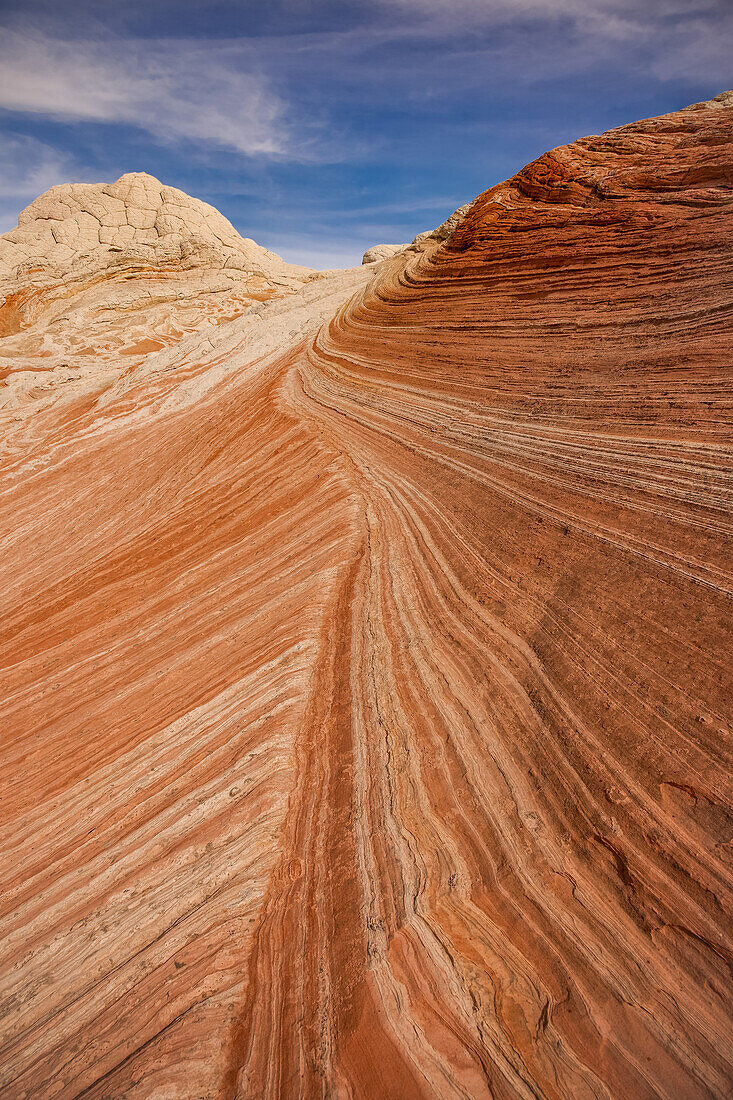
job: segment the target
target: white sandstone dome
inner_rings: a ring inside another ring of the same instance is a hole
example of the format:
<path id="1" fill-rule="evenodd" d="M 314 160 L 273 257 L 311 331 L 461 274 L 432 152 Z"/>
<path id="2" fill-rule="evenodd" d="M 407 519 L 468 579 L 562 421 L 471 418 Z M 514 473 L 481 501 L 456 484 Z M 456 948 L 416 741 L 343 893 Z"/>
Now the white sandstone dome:
<path id="1" fill-rule="evenodd" d="M 262 274 L 303 277 L 309 269 L 287 264 L 282 258 L 248 238 L 241 237 L 227 219 L 213 207 L 144 173 L 127 173 L 112 184 L 67 184 L 55 186 L 35 200 L 20 214 L 17 227 L 0 238 L 0 284 L 23 278 L 34 284 L 58 277 L 123 264 L 133 261 L 144 266 L 157 267 L 173 264 L 185 267 L 208 266 Z"/>

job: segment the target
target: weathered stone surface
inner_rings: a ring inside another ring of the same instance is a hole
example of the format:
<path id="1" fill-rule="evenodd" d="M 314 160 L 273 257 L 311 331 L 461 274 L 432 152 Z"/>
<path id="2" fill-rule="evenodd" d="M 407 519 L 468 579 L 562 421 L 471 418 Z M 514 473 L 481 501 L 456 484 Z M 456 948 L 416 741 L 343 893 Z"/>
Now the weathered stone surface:
<path id="1" fill-rule="evenodd" d="M 387 244 L 380 244 L 370 248 L 363 254 L 362 264 L 369 264 L 383 261 L 383 260 L 392 258 L 409 247 L 408 244 L 393 245 Z"/>
<path id="2" fill-rule="evenodd" d="M 729 1097 L 733 1078 L 731 947 L 733 813 L 730 667 L 733 302 L 733 97 L 555 149 L 476 201 L 450 233 L 379 267 L 332 274 L 146 357 L 87 394 L 62 385 L 9 433 L 0 480 L 4 781 L 0 977 L 4 998 L 0 1088 L 7 1097 L 294 1097 L 698 1100 Z"/>
<path id="3" fill-rule="evenodd" d="M 265 276 L 302 277 L 308 270 L 286 264 L 279 256 L 242 237 L 216 209 L 144 173 L 128 173 L 111 185 L 74 184 L 54 186 L 21 213 L 17 228 L 0 238 L 0 294 L 9 282 L 42 285 L 59 277 L 67 282 L 79 274 L 88 274 L 135 261 L 151 268 L 174 263 L 192 268 L 209 264 Z"/>
<path id="4" fill-rule="evenodd" d="M 54 187 L 21 213 L 18 227 L 0 239 L 0 338 L 0 409 L 9 410 L 14 420 L 58 400 L 60 384 L 79 397 L 104 390 L 123 369 L 128 370 L 150 353 L 176 344 L 186 334 L 231 320 L 256 303 L 290 294 L 315 274 L 310 269 L 293 266 L 249 239 L 243 239 L 217 210 L 145 174 L 127 174 L 111 186 L 78 184 Z"/>
<path id="5" fill-rule="evenodd" d="M 431 242 L 437 241 L 442 242 L 447 240 L 462 221 L 471 208 L 472 202 L 460 207 L 447 219 L 435 229 L 423 232 L 417 235 L 411 243 L 399 244 L 381 244 L 373 246 L 364 253 L 362 263 L 366 264 L 384 261 L 393 257 L 406 250 L 421 250 Z"/>
<path id="6" fill-rule="evenodd" d="M 465 218 L 469 211 L 472 207 L 474 203 L 469 203 L 460 207 L 452 214 L 439 226 L 436 229 L 419 234 L 415 237 L 412 243 L 414 246 L 423 244 L 432 241 L 446 241 Z"/>

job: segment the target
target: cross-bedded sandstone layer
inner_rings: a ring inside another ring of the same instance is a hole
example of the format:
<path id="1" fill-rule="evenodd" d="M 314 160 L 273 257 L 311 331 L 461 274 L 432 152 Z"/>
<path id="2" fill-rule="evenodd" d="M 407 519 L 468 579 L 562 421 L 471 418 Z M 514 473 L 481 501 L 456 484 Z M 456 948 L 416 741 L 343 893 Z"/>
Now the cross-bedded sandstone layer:
<path id="1" fill-rule="evenodd" d="M 132 370 L 151 353 L 177 344 L 185 335 L 227 323 L 260 302 L 289 295 L 317 273 L 289 264 L 251 240 L 242 238 L 225 218 L 212 207 L 143 173 L 128 173 L 113 184 L 75 184 L 54 186 L 20 214 L 18 227 L 0 239 L 0 418 L 9 414 L 11 424 L 18 424 L 71 392 L 78 397 L 105 390 L 123 370 Z"/>
<path id="2" fill-rule="evenodd" d="M 1 471 L 3 734 L 2 1070 L 3 1095 L 65 1097 L 628 1098 L 678 1100 L 729 1096 L 733 1082 L 731 947 L 733 802 L 731 786 L 731 361 L 733 350 L 733 103 L 725 98 L 555 150 L 476 201 L 446 243 L 432 239 L 380 266 L 314 280 L 291 296 L 139 360 L 98 392 L 59 399 L 26 421 Z"/>

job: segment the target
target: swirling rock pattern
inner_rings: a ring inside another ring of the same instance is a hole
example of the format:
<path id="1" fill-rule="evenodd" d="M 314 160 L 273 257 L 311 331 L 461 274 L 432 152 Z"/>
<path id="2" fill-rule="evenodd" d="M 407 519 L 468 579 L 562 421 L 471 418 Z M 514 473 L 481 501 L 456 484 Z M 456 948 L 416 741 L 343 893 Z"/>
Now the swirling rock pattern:
<path id="1" fill-rule="evenodd" d="M 731 363 L 733 348 L 733 97 L 726 97 L 553 151 L 475 201 L 446 242 L 433 238 L 380 265 L 315 281 L 287 300 L 146 358 L 87 401 L 70 397 L 28 421 L 2 472 L 4 736 L 4 893 L 0 918 L 3 1095 L 19 1097 L 667 1098 L 728 1097 L 733 1087 L 731 947 L 733 802 L 731 787 Z M 275 342 L 256 327 L 271 308 L 277 321 Z"/>
<path id="2" fill-rule="evenodd" d="M 290 265 L 250 239 L 243 239 L 216 209 L 143 173 L 128 173 L 111 185 L 74 184 L 54 186 L 20 214 L 18 226 L 0 239 L 0 419 L 16 424 L 59 400 L 66 404 L 71 393 L 78 399 L 106 390 L 123 370 L 132 370 L 152 353 L 173 346 L 190 333 L 229 322 L 258 303 L 287 296 L 317 274 L 309 269 Z"/>

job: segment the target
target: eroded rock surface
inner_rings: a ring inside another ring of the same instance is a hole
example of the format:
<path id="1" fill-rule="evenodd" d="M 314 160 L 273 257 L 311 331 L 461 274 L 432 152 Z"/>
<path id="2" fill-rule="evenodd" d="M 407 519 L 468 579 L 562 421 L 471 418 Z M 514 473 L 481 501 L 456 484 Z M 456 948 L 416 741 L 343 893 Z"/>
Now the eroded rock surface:
<path id="1" fill-rule="evenodd" d="M 4 1001 L 0 1086 L 7 1097 L 288 1097 L 724 1100 L 733 1082 L 731 947 L 733 817 L 730 662 L 733 302 L 733 101 L 724 99 L 558 148 L 478 199 L 451 232 L 382 265 L 313 279 L 293 294 L 144 357 L 83 398 L 62 388 L 15 431 L 0 473 L 4 787 L 0 969 Z"/>
<path id="2" fill-rule="evenodd" d="M 0 409 L 10 410 L 15 418 L 58 399 L 60 384 L 80 396 L 103 390 L 123 367 L 129 370 L 151 353 L 178 343 L 183 335 L 232 320 L 256 303 L 289 294 L 315 274 L 309 269 L 291 265 L 251 240 L 242 238 L 222 215 L 212 207 L 143 173 L 130 173 L 111 185 L 72 184 L 53 187 L 21 213 L 17 228 L 0 238 L 0 359 Z"/>
<path id="3" fill-rule="evenodd" d="M 467 215 L 473 204 L 469 203 L 460 207 L 455 211 L 437 228 L 418 234 L 411 243 L 397 244 L 379 244 L 371 247 L 363 255 L 362 264 L 370 264 L 391 259 L 408 249 L 415 251 L 422 250 L 432 242 L 444 242 L 450 237 Z"/>
<path id="4" fill-rule="evenodd" d="M 362 264 L 371 264 L 392 258 L 410 246 L 407 244 L 380 244 L 370 248 L 363 254 Z"/>
<path id="5" fill-rule="evenodd" d="M 297 278 L 309 270 L 286 264 L 279 256 L 242 237 L 216 209 L 144 173 L 128 173 L 111 185 L 75 184 L 52 187 L 21 213 L 17 227 L 0 239 L 0 279 L 42 286 L 59 278 L 65 281 L 133 263 L 146 267 L 174 265 L 190 268 L 213 266 L 244 273 Z"/>

